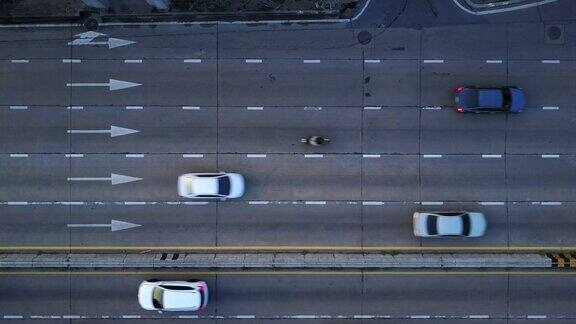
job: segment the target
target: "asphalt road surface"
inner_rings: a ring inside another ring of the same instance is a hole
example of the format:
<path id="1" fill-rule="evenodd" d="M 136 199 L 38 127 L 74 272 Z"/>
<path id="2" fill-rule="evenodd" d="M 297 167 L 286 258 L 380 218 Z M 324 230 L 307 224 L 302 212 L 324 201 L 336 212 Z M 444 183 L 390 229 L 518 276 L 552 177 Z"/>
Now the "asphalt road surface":
<path id="1" fill-rule="evenodd" d="M 576 173 L 576 82 L 576 39 L 567 36 L 562 45 L 543 41 L 544 23 L 507 23 L 412 29 L 342 29 L 340 25 L 252 27 L 187 25 L 107 27 L 92 35 L 76 28 L 0 29 L 0 216 L 0 247 L 141 246 L 413 246 L 538 246 L 575 247 Z M 391 323 L 414 322 L 420 316 L 432 316 L 426 323 L 459 323 L 465 315 L 470 322 L 486 322 L 486 314 L 493 323 L 557 322 L 563 317 L 574 319 L 573 277 L 485 275 L 445 276 L 366 276 L 356 275 L 219 275 L 206 277 L 215 293 L 206 316 L 253 315 L 264 324 L 275 316 L 392 316 Z M 104 322 L 101 316 L 146 315 L 136 306 L 136 285 L 148 275 L 91 275 L 91 281 L 80 275 L 0 275 L 0 316 L 55 316 L 53 323 L 62 323 L 66 316 L 93 316 L 92 322 Z M 411 233 L 411 214 L 416 210 L 477 210 L 485 213 L 489 222 L 486 237 L 472 240 L 420 240 Z M 460 115 L 452 109 L 453 88 L 462 84 L 485 86 L 515 85 L 526 89 L 528 108 L 519 115 Z M 221 171 L 244 173 L 247 180 L 247 194 L 237 201 L 193 202 L 177 197 L 176 176 L 190 172 Z M 113 218 L 142 226 L 114 233 L 107 227 L 69 228 L 68 224 L 109 224 Z M 301 145 L 300 137 L 319 134 L 333 139 L 329 146 L 314 148 Z M 112 185 L 113 174 L 134 177 L 132 182 Z M 206 318 L 206 323 L 236 321 L 238 317 Z M 563 23 L 566 35 L 575 35 L 576 23 Z M 113 38 L 134 42 L 109 49 Z M 293 317 L 283 320 L 304 323 L 312 319 Z M 117 128 L 136 132 L 116 137 Z"/>

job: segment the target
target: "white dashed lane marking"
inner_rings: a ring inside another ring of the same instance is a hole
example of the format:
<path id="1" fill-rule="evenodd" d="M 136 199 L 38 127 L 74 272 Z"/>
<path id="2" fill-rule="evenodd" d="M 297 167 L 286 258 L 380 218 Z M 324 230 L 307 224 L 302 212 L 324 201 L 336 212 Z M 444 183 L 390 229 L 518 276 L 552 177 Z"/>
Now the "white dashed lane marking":
<path id="1" fill-rule="evenodd" d="M 257 106 L 250 106 L 245 108 L 248 110 L 263 110 L 264 108 L 265 107 Z"/>
<path id="2" fill-rule="evenodd" d="M 202 158 L 205 156 L 202 154 L 183 154 L 182 157 L 185 158 Z"/>
<path id="3" fill-rule="evenodd" d="M 368 59 L 363 61 L 366 63 L 372 64 L 376 64 L 382 62 L 378 59 Z"/>
<path id="4" fill-rule="evenodd" d="M 501 60 L 486 60 L 486 63 L 491 64 L 500 64 L 504 62 Z"/>
<path id="5" fill-rule="evenodd" d="M 543 106 L 542 109 L 545 110 L 559 110 L 559 107 L 557 106 Z"/>
<path id="6" fill-rule="evenodd" d="M 382 107 L 378 106 L 368 106 L 363 108 L 366 110 L 381 110 Z"/>
<path id="7" fill-rule="evenodd" d="M 321 60 L 317 59 L 307 59 L 303 60 L 303 63 L 308 64 L 316 64 L 321 63 Z"/>
<path id="8" fill-rule="evenodd" d="M 126 106 L 125 109 L 130 110 L 141 110 L 145 108 L 142 106 Z"/>
<path id="9" fill-rule="evenodd" d="M 200 107 L 198 106 L 183 106 L 182 109 L 185 110 L 200 110 Z"/>
<path id="10" fill-rule="evenodd" d="M 76 64 L 81 63 L 81 60 L 79 59 L 62 59 L 62 63 L 74 63 Z"/>
<path id="11" fill-rule="evenodd" d="M 24 64 L 29 63 L 29 60 L 25 59 L 15 59 L 11 60 L 11 63 L 18 64 Z"/>
<path id="12" fill-rule="evenodd" d="M 559 64 L 560 62 L 560 60 L 542 60 L 541 62 L 544 64 Z"/>
<path id="13" fill-rule="evenodd" d="M 10 106 L 10 110 L 27 110 L 28 108 L 28 106 Z"/>
<path id="14" fill-rule="evenodd" d="M 186 63 L 200 63 L 203 61 L 200 59 L 184 59 L 183 62 Z"/>
<path id="15" fill-rule="evenodd" d="M 144 61 L 141 59 L 128 59 L 124 60 L 124 63 L 141 63 Z"/>
<path id="16" fill-rule="evenodd" d="M 444 63 L 444 60 L 436 59 L 432 59 L 428 60 L 423 60 L 423 63 L 433 63 L 437 64 Z"/>
<path id="17" fill-rule="evenodd" d="M 246 58 L 245 63 L 250 64 L 258 64 L 263 62 L 262 59 L 247 59 Z"/>

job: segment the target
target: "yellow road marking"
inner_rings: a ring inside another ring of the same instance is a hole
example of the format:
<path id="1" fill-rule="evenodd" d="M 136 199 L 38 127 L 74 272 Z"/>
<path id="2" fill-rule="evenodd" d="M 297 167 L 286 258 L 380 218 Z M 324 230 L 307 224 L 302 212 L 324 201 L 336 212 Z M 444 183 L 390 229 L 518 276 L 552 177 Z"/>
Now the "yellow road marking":
<path id="1" fill-rule="evenodd" d="M 576 275 L 576 271 L 477 271 L 447 271 L 443 270 L 439 271 L 360 271 L 356 270 L 350 271 L 340 271 L 336 270 L 332 271 L 255 271 L 175 271 L 171 270 L 163 271 L 122 271 L 80 271 L 76 272 L 66 271 L 12 271 L 0 272 L 0 276 L 17 275 L 119 275 L 150 275 L 154 276 L 169 275 L 266 275 L 351 275 L 355 276 L 360 275 L 376 275 L 387 276 L 394 275 L 398 276 L 405 275 L 417 276 L 428 275 L 443 275 L 447 276 L 462 275 L 472 275 L 476 276 L 481 275 L 545 275 Z"/>
<path id="2" fill-rule="evenodd" d="M 159 251 L 164 252 L 171 251 L 208 252 L 230 251 L 241 252 L 245 252 L 255 251 L 259 252 L 270 251 L 280 252 L 285 251 L 320 251 L 327 252 L 331 251 L 338 252 L 376 252 L 383 251 L 416 252 L 426 251 L 435 252 L 469 251 L 482 252 L 570 252 L 576 251 L 576 246 L 483 246 L 485 247 L 475 246 L 417 247 L 411 246 L 370 246 L 366 247 L 354 246 L 0 246 L 0 252 L 19 251 L 43 251 L 58 252 L 81 251 L 148 251 L 152 252 Z"/>

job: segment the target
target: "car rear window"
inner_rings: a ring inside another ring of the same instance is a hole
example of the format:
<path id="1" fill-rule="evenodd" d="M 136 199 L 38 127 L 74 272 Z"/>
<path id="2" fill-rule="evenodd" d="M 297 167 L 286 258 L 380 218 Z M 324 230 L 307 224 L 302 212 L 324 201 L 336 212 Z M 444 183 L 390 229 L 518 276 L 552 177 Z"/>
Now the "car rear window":
<path id="1" fill-rule="evenodd" d="M 438 217 L 429 215 L 427 218 L 427 230 L 429 235 L 436 235 L 438 234 L 437 225 L 437 218 Z"/>
<path id="2" fill-rule="evenodd" d="M 465 101 L 465 105 L 468 107 L 478 107 L 479 105 L 479 101 L 478 90 L 469 90 L 467 91 L 466 92 Z"/>
<path id="3" fill-rule="evenodd" d="M 462 221 L 462 235 L 467 236 L 470 234 L 471 224 L 469 215 L 466 214 L 461 217 Z"/>
<path id="4" fill-rule="evenodd" d="M 218 190 L 219 194 L 224 195 L 229 195 L 230 191 L 230 180 L 228 176 L 225 176 L 218 178 L 219 188 Z"/>

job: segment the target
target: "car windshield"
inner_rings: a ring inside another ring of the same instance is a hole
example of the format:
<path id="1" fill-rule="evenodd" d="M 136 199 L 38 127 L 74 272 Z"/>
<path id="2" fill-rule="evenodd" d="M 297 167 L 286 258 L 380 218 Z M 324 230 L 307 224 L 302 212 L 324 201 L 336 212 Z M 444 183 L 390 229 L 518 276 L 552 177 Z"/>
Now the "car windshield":
<path id="1" fill-rule="evenodd" d="M 157 287 L 153 289 L 153 297 L 152 299 L 154 307 L 158 309 L 162 309 L 163 307 L 163 290 L 160 288 Z"/>
<path id="2" fill-rule="evenodd" d="M 221 195 L 225 195 L 225 196 L 229 195 L 230 191 L 230 180 L 228 176 L 223 176 L 219 178 L 218 177 L 218 182 L 219 186 L 218 193 Z"/>
<path id="3" fill-rule="evenodd" d="M 427 218 L 427 230 L 429 235 L 436 235 L 438 234 L 437 225 L 437 217 L 432 215 L 429 215 Z"/>
<path id="4" fill-rule="evenodd" d="M 471 227 L 470 216 L 466 214 L 461 217 L 462 221 L 462 235 L 467 236 L 469 236 Z"/>

